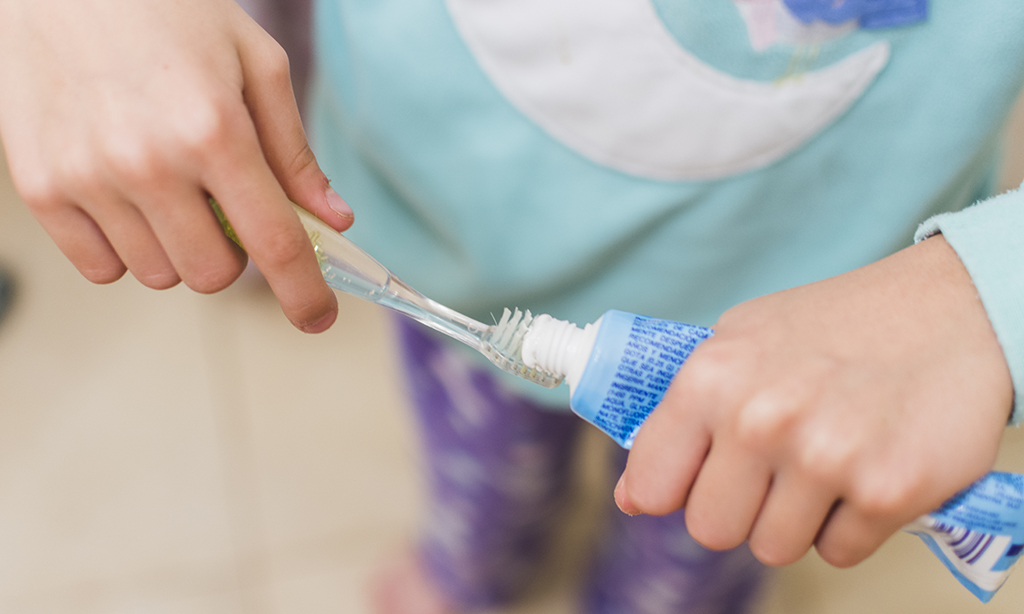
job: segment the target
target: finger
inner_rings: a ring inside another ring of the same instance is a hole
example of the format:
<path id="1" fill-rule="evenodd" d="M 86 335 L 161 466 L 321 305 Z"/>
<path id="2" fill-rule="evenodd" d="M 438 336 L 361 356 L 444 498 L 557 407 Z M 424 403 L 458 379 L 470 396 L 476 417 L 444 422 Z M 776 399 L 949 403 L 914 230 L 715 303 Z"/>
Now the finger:
<path id="1" fill-rule="evenodd" d="M 901 527 L 902 523 L 885 522 L 859 512 L 851 506 L 840 502 L 830 516 L 815 541 L 815 546 L 820 556 L 831 565 L 842 568 L 853 566 L 862 561 L 879 548 L 883 542 Z"/>
<path id="2" fill-rule="evenodd" d="M 90 203 L 86 206 L 89 213 L 102 230 L 121 260 L 136 279 L 145 286 L 156 289 L 166 289 L 174 286 L 180 282 L 180 277 L 146 219 L 135 206 L 115 198 L 100 203 Z"/>
<path id="3" fill-rule="evenodd" d="M 243 251 L 227 237 L 211 209 L 205 194 L 195 189 L 179 189 L 172 193 L 152 193 L 146 208 L 146 215 L 179 276 L 193 290 L 203 293 L 212 293 L 222 290 L 235 281 L 245 268 L 247 257 Z"/>
<path id="4" fill-rule="evenodd" d="M 615 494 L 616 501 L 622 511 L 629 514 L 646 513 L 656 515 L 664 515 L 680 509 L 685 501 L 710 444 L 710 436 L 696 414 L 688 411 L 686 406 L 672 397 L 671 390 L 665 401 L 652 412 L 637 435 Z"/>
<path id="5" fill-rule="evenodd" d="M 343 231 L 352 225 L 354 218 L 352 210 L 330 185 L 307 142 L 291 83 L 288 60 L 282 48 L 260 29 L 240 45 L 240 50 L 245 87 L 244 96 L 252 117 L 267 161 L 288 197 L 293 201 L 311 212 L 338 231 Z"/>
<path id="6" fill-rule="evenodd" d="M 786 565 L 797 561 L 811 548 L 835 501 L 835 496 L 818 485 L 794 477 L 789 473 L 782 473 L 775 476 L 749 538 L 749 544 L 752 552 L 763 563 L 774 566 Z"/>
<path id="7" fill-rule="evenodd" d="M 694 483 L 686 504 L 686 524 L 691 535 L 702 545 L 715 550 L 731 549 L 743 543 L 748 537 L 769 487 L 772 472 L 761 458 L 748 454 L 742 449 L 727 442 L 721 443 L 715 441 L 712 446 Z"/>
<path id="8" fill-rule="evenodd" d="M 116 281 L 123 276 L 127 268 L 96 222 L 78 207 L 70 205 L 62 205 L 56 207 L 34 208 L 32 212 L 60 250 L 84 277 L 94 283 L 104 284 Z"/>
<path id="9" fill-rule="evenodd" d="M 630 454 L 622 483 L 616 492 L 616 500 L 623 512 L 662 515 L 676 511 L 684 505 L 711 445 L 711 429 L 724 409 L 738 406 L 747 393 L 736 378 L 737 369 L 731 357 L 735 354 L 727 343 L 724 347 L 715 337 L 698 346 L 673 380 L 663 399 L 640 428 Z"/>
<path id="10" fill-rule="evenodd" d="M 218 151 L 211 152 L 210 161 L 202 180 L 207 189 L 220 204 L 249 255 L 264 275 L 275 294 L 286 316 L 298 329 L 311 333 L 320 332 L 330 327 L 337 315 L 337 299 L 324 281 L 309 239 L 287 197 L 264 159 L 253 127 L 247 116 L 233 115 L 234 124 L 217 143 Z"/>

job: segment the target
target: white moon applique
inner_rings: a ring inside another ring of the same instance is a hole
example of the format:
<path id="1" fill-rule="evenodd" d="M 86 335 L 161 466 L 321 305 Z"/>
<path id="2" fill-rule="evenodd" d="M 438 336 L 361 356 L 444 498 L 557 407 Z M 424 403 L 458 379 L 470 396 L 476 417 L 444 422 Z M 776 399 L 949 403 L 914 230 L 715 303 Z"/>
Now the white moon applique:
<path id="1" fill-rule="evenodd" d="M 558 141 L 597 163 L 637 176 L 665 180 L 702 180 L 728 177 L 771 164 L 802 146 L 847 110 L 860 97 L 889 60 L 889 43 L 880 41 L 829 66 L 786 79 L 768 82 L 737 78 L 713 68 L 682 47 L 665 27 L 650 0 L 446 0 L 448 10 L 464 41 L 494 85 L 518 109 Z"/>

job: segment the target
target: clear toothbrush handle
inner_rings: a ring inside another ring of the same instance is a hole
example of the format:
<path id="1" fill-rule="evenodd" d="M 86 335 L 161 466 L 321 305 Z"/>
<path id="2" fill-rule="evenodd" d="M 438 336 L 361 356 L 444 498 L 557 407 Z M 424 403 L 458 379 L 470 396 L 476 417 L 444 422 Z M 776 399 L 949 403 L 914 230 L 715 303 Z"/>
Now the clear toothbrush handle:
<path id="1" fill-rule="evenodd" d="M 409 286 L 355 244 L 304 209 L 293 205 L 312 243 L 323 276 L 328 285 L 338 290 L 385 306 L 409 316 L 427 326 L 450 336 L 478 350 L 484 346 L 484 339 L 490 327 L 427 298 Z"/>
<path id="2" fill-rule="evenodd" d="M 363 250 L 303 208 L 293 205 L 295 210 L 309 237 L 325 280 L 331 287 L 355 296 L 373 301 L 387 291 L 392 278 L 391 272 Z"/>

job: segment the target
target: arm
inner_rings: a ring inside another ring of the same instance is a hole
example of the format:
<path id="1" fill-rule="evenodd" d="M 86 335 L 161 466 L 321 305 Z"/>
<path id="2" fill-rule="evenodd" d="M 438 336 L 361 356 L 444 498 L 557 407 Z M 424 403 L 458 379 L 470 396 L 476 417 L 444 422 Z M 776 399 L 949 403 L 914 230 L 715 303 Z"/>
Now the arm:
<path id="1" fill-rule="evenodd" d="M 845 567 L 864 559 L 901 526 L 932 509 L 990 469 L 1013 402 L 1013 384 L 1002 349 L 965 266 L 943 237 L 936 236 L 871 265 L 831 279 L 749 301 L 722 315 L 714 337 L 698 347 L 638 436 L 615 496 L 623 511 L 664 514 L 685 506 L 687 525 L 697 541 L 716 549 L 735 547 L 747 539 L 756 557 L 770 565 L 793 563 L 814 544 L 825 561 Z"/>
<path id="2" fill-rule="evenodd" d="M 308 240 L 288 202 L 291 198 L 340 231 L 352 224 L 351 210 L 329 186 L 306 142 L 289 80 L 287 59 L 280 47 L 230 0 L 0 0 L 0 133 L 15 185 L 40 223 L 83 275 L 96 283 L 114 282 L 128 270 L 144 285 L 164 289 L 182 281 L 199 292 L 216 292 L 233 282 L 243 269 L 246 257 L 227 240 L 206 202 L 208 194 L 217 198 L 251 256 L 267 278 L 289 319 L 301 329 L 314 333 L 329 327 L 336 316 L 336 299 L 322 279 Z"/>

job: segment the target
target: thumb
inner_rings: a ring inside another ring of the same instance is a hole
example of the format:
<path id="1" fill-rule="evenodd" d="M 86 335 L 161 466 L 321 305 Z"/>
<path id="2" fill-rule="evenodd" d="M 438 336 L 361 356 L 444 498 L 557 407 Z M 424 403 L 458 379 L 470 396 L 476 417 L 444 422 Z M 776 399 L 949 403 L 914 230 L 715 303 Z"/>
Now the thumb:
<path id="1" fill-rule="evenodd" d="M 351 208 L 330 185 L 329 180 L 320 168 L 306 138 L 292 86 L 287 57 L 282 47 L 253 22 L 254 32 L 239 46 L 244 82 L 243 93 L 246 105 L 249 109 L 267 162 L 289 199 L 312 213 L 336 230 L 344 231 L 353 224 L 354 216 Z"/>

